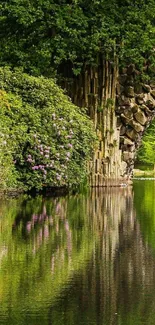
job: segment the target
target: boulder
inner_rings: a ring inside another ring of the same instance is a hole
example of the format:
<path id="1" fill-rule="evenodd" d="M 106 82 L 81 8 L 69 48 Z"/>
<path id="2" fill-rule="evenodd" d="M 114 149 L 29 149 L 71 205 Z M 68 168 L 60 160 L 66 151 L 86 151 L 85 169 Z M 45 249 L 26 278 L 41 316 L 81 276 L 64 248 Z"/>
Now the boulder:
<path id="1" fill-rule="evenodd" d="M 124 151 L 123 154 L 123 159 L 126 163 L 128 160 L 133 160 L 135 155 L 133 152 Z"/>
<path id="2" fill-rule="evenodd" d="M 141 105 L 142 103 L 143 105 L 144 99 L 144 94 L 143 93 L 136 96 L 136 100 L 137 104 Z"/>
<path id="3" fill-rule="evenodd" d="M 136 94 L 141 94 L 143 92 L 143 88 L 141 83 L 135 83 L 134 86 L 134 90 Z"/>
<path id="4" fill-rule="evenodd" d="M 123 124 L 120 129 L 120 135 L 124 135 L 126 132 L 126 128 Z"/>
<path id="5" fill-rule="evenodd" d="M 155 109 L 155 105 L 154 104 L 151 100 L 147 100 L 145 104 L 146 104 L 149 109 L 150 111 L 151 109 L 151 111 Z"/>
<path id="6" fill-rule="evenodd" d="M 124 96 L 123 94 L 122 97 L 121 95 L 118 99 L 118 102 L 119 106 L 130 106 L 131 103 L 129 98 Z"/>
<path id="7" fill-rule="evenodd" d="M 129 108 L 130 109 L 126 109 L 123 114 L 124 114 L 126 118 L 131 119 L 133 118 L 133 113 L 131 109 Z"/>
<path id="8" fill-rule="evenodd" d="M 134 142 L 132 141 L 130 141 L 132 140 L 126 137 L 124 137 L 124 144 L 130 146 L 134 145 Z"/>
<path id="9" fill-rule="evenodd" d="M 147 84 L 143 84 L 143 88 L 144 92 L 149 93 L 151 91 L 151 87 L 148 85 Z"/>
<path id="10" fill-rule="evenodd" d="M 155 90 L 152 90 L 151 93 L 152 96 L 155 100 Z"/>
<path id="11" fill-rule="evenodd" d="M 134 117 L 138 123 L 142 124 L 140 125 L 145 125 L 147 122 L 147 117 L 146 117 L 144 112 L 143 112 L 139 109 L 134 115 Z"/>
<path id="12" fill-rule="evenodd" d="M 134 87 L 130 86 L 125 87 L 125 90 L 124 91 L 126 96 L 130 98 L 133 98 L 135 95 L 134 91 Z"/>
<path id="13" fill-rule="evenodd" d="M 122 113 L 120 116 L 121 116 L 122 123 L 125 125 L 128 125 L 130 121 L 131 120 Z"/>
<path id="14" fill-rule="evenodd" d="M 133 120 L 132 119 L 129 123 L 130 126 L 137 132 L 143 132 L 144 131 L 144 127 L 140 124 Z"/>
<path id="15" fill-rule="evenodd" d="M 136 141 L 137 141 L 138 137 L 139 137 L 137 132 L 133 129 L 130 129 L 126 130 L 126 132 L 127 138 L 128 136 L 131 140 Z"/>
<path id="16" fill-rule="evenodd" d="M 132 112 L 135 113 L 138 111 L 139 107 L 137 104 L 134 104 L 132 107 Z"/>
<path id="17" fill-rule="evenodd" d="M 144 105 L 139 106 L 141 107 L 141 111 L 142 109 L 145 113 L 147 117 L 148 116 L 152 115 L 152 111 L 150 110 L 149 109 L 146 105 L 142 104 Z"/>

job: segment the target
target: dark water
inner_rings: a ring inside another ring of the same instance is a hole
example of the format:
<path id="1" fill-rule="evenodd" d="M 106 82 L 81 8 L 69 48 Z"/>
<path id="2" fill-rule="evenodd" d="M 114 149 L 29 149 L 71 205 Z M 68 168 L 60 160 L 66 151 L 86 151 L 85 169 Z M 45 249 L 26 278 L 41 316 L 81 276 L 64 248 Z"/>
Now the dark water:
<path id="1" fill-rule="evenodd" d="M 21 197 L 17 199 L 0 199 L 0 324 L 19 325 L 130 325 L 155 324 L 155 181 L 135 181 L 133 188 L 122 189 L 94 190 L 87 194 L 79 194 L 75 196 L 56 198 L 44 198 L 40 196 L 34 199 L 25 197 Z"/>

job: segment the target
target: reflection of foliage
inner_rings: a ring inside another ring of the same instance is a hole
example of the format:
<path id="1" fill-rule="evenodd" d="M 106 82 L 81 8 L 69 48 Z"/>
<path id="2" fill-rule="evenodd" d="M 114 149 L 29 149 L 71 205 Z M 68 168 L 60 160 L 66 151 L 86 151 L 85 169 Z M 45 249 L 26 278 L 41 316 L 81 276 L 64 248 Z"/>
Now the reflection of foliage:
<path id="1" fill-rule="evenodd" d="M 73 273 L 85 265 L 87 261 L 90 257 L 96 240 L 95 231 L 91 226 L 87 217 L 86 208 L 85 204 L 78 205 L 83 202 L 83 197 L 77 196 L 70 198 L 43 199 L 40 195 L 35 199 L 32 198 L 27 200 L 23 199 L 12 200 L 9 206 L 3 201 L 1 205 L 1 229 L 3 229 L 3 235 L 0 242 L 2 255 L 1 261 L 0 284 L 0 300 L 2 304 L 1 310 L 7 313 L 5 305 L 1 301 L 5 299 L 5 293 L 10 292 L 10 299 L 14 306 L 14 312 L 18 310 L 19 317 L 21 308 L 32 309 L 43 309 L 45 306 L 45 301 L 49 300 L 52 303 L 56 298 L 63 287 Z M 22 282 L 22 289 L 20 286 Z M 5 282 L 4 277 L 7 279 Z"/>
<path id="2" fill-rule="evenodd" d="M 141 228 L 142 231 L 146 241 L 148 242 L 153 249 L 155 249 L 155 182 L 153 181 L 141 181 L 141 186 L 139 186 L 139 182 L 135 181 L 134 186 L 135 196 L 134 196 L 136 211 L 137 209 L 137 216 L 138 216 Z"/>

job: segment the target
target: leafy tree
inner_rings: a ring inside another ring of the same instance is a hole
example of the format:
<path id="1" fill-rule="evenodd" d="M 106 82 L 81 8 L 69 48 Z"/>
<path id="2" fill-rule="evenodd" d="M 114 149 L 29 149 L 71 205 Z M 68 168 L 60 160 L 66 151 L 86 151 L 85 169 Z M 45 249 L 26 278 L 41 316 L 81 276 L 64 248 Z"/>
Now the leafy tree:
<path id="1" fill-rule="evenodd" d="M 14 0 L 6 1 L 2 0 L 0 7 L 1 11 L 0 22 L 0 34 L 1 44 L 0 65 L 22 66 L 24 70 L 33 74 L 51 76 L 61 71 L 61 65 L 68 65 L 76 75 L 79 73 L 81 68 L 86 64 L 98 64 L 98 60 L 100 56 L 106 56 L 110 57 L 114 50 L 118 53 L 121 62 L 125 64 L 136 62 L 141 68 L 149 56 L 149 66 L 154 64 L 155 24 L 154 16 L 155 14 L 155 5 L 154 0 L 100 0 L 49 0 L 45 1 L 35 0 Z"/>
<path id="2" fill-rule="evenodd" d="M 138 156 L 137 157 L 138 161 L 143 162 L 147 164 L 151 164 L 154 165 L 154 170 L 155 168 L 155 133 L 155 121 L 153 121 L 153 122 L 149 128 L 148 129 L 146 133 L 143 138 L 141 147 L 140 148 L 138 152 Z"/>

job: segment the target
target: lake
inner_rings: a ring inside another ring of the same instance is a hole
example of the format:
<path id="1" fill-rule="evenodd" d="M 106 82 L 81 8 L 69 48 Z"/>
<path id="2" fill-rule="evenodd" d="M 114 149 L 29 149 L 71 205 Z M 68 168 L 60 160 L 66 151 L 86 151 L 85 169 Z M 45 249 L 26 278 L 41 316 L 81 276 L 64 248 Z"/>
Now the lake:
<path id="1" fill-rule="evenodd" d="M 46 197 L 38 196 L 34 198 L 24 195 L 17 198 L 0 198 L 0 324 L 19 325 L 131 325 L 155 325 L 155 180 L 135 180 L 133 187 L 123 188 L 107 188 L 93 189 L 86 193 L 60 197 Z"/>

